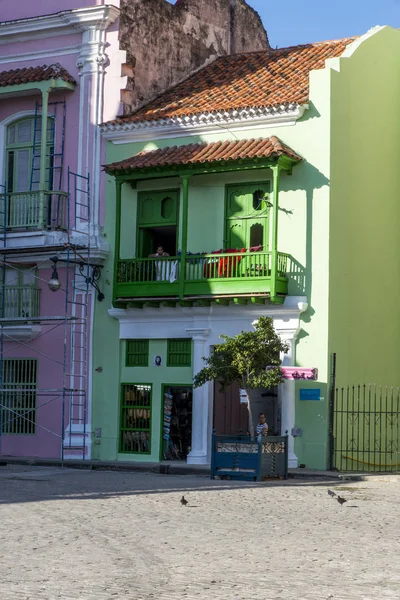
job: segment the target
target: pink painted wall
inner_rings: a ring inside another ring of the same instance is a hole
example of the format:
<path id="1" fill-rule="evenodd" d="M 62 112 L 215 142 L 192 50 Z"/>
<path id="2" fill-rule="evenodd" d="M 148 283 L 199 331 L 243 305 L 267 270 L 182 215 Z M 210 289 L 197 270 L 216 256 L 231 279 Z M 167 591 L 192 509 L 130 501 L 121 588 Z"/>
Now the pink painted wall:
<path id="1" fill-rule="evenodd" d="M 38 383 L 37 388 L 42 391 L 38 393 L 37 400 L 36 433 L 32 435 L 2 435 L 1 455 L 59 458 L 61 454 L 62 424 L 62 412 L 63 402 L 61 389 L 63 385 L 64 361 L 64 338 L 66 334 L 67 343 L 65 348 L 67 360 L 65 371 L 71 372 L 70 358 L 70 337 L 72 321 L 68 319 L 66 327 L 63 320 L 40 322 L 41 333 L 36 339 L 19 344 L 12 342 L 4 342 L 3 358 L 38 358 Z M 58 271 L 62 287 L 58 292 L 51 292 L 46 284 L 51 276 L 51 269 L 40 269 L 38 286 L 40 291 L 40 308 L 41 316 L 59 316 L 64 314 L 66 269 L 61 267 Z M 69 404 L 67 398 L 64 403 L 65 415 L 65 425 L 68 425 Z M 72 296 L 72 286 L 69 285 L 69 300 Z M 58 390 L 58 392 L 48 393 L 43 390 Z M 73 270 L 70 269 L 70 278 Z"/>
<path id="2" fill-rule="evenodd" d="M 106 53 L 109 60 L 103 65 L 104 73 L 99 95 L 95 95 L 96 79 L 99 67 L 96 61 L 80 70 L 76 64 L 84 38 L 80 32 L 69 35 L 38 38 L 26 42 L 0 45 L 0 58 L 10 58 L 0 66 L 1 71 L 30 66 L 59 63 L 73 76 L 77 83 L 75 91 L 59 91 L 50 93 L 50 101 L 66 100 L 66 115 L 63 190 L 67 190 L 67 167 L 84 175 L 90 174 L 93 192 L 92 220 L 102 226 L 104 219 L 105 205 L 103 173 L 96 182 L 96 158 L 94 154 L 95 141 L 98 137 L 97 123 L 114 118 L 120 111 L 120 90 L 123 86 L 121 75 L 121 64 L 125 55 L 119 51 L 118 32 L 118 21 L 109 27 L 106 33 Z M 62 395 L 47 396 L 38 394 L 37 405 L 43 405 L 37 412 L 37 430 L 34 436 L 16 435 L 3 435 L 1 450 L 2 455 L 49 457 L 61 457 L 62 415 Z M 37 357 L 39 366 L 38 389 L 61 389 L 63 379 L 64 341 L 64 327 L 61 322 L 51 325 L 42 322 L 42 336 L 20 345 L 10 341 L 4 344 L 4 358 L 22 358 Z M 109 3 L 98 0 L 43 0 L 36 2 L 7 2 L 1 16 L 2 21 L 48 14 L 64 10 L 109 4 L 119 7 L 119 0 Z M 33 91 L 29 96 L 0 97 L 0 128 L 5 127 L 13 116 L 20 118 L 20 113 L 34 111 L 36 101 L 40 100 L 40 95 Z M 40 312 L 42 316 L 61 315 L 65 314 L 65 292 L 52 293 L 46 286 L 52 272 L 48 269 L 40 269 Z M 5 166 L 4 156 L 0 157 L 0 184 L 5 180 Z M 105 140 L 101 140 L 98 168 L 104 161 Z M 68 424 L 68 404 L 66 402 L 64 431 Z M 65 277 L 65 269 L 58 267 L 60 278 Z M 99 100 L 103 107 L 101 111 L 95 111 Z M 74 213 L 72 200 L 70 215 L 73 223 Z M 69 322 L 67 329 L 67 337 L 72 329 Z M 87 362 L 89 368 L 91 363 L 88 349 Z M 66 356 L 70 356 L 68 344 Z M 88 312 L 89 320 L 91 312 L 90 306 Z M 62 122 L 58 115 L 58 123 Z"/>
<path id="3" fill-rule="evenodd" d="M 120 0 L 113 0 L 109 3 L 102 0 L 39 0 L 35 2 L 31 0 L 19 0 L 12 2 L 2 2 L 1 21 L 6 21 L 46 15 L 67 10 L 94 6 L 113 5 L 119 8 Z"/>

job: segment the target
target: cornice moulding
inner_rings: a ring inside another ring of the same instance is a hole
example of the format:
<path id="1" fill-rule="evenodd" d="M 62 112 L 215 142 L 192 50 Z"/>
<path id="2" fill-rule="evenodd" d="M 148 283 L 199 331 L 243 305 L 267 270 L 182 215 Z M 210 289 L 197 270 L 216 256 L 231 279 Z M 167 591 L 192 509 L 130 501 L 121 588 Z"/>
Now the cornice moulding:
<path id="1" fill-rule="evenodd" d="M 121 144 L 162 139 L 173 137 L 183 137 L 207 134 L 214 134 L 223 131 L 233 132 L 240 131 L 244 128 L 253 129 L 259 129 L 267 127 L 286 126 L 292 126 L 302 117 L 309 105 L 297 105 L 266 107 L 195 114 L 187 117 L 176 117 L 156 120 L 131 123 L 101 125 L 100 129 L 105 139 L 111 141 L 115 144 Z"/>
<path id="2" fill-rule="evenodd" d="M 111 5 L 107 5 L 72 10 L 25 19 L 1 22 L 0 25 L 0 44 L 4 44 L 12 42 L 27 41 L 27 39 L 49 37 L 49 35 L 66 35 L 84 31 L 88 29 L 105 29 L 117 19 L 120 13 L 119 9 Z"/>

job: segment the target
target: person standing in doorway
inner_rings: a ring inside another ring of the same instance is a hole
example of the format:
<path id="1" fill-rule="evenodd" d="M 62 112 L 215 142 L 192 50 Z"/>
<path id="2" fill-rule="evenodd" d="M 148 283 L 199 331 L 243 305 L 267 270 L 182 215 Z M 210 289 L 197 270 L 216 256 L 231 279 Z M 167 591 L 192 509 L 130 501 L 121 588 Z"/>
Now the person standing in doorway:
<path id="1" fill-rule="evenodd" d="M 263 436 L 268 434 L 268 425 L 266 421 L 266 418 L 265 413 L 260 413 L 258 423 L 256 427 L 256 435 L 263 435 Z"/>

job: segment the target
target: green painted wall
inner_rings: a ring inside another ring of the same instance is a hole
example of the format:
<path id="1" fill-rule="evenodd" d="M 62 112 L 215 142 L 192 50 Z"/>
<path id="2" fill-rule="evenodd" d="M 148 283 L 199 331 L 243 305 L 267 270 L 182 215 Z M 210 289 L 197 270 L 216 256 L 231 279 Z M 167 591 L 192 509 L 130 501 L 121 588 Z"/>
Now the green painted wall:
<path id="1" fill-rule="evenodd" d="M 360 267 L 357 285 L 347 274 L 345 244 L 351 244 L 345 228 L 349 202 L 357 191 L 361 207 L 364 193 L 375 197 L 377 207 L 382 206 L 380 193 L 383 183 L 381 173 L 373 167 L 379 147 L 380 163 L 384 164 L 388 153 L 376 139 L 373 153 L 364 135 L 362 156 L 367 160 L 370 185 L 354 183 L 354 173 L 366 173 L 361 161 L 357 162 L 361 124 L 367 115 L 373 114 L 380 96 L 379 85 L 368 82 L 370 96 L 365 109 L 359 108 L 368 92 L 360 93 L 358 79 L 362 79 L 361 63 L 365 73 L 375 62 L 373 49 L 357 60 L 347 73 L 326 69 L 310 73 L 310 108 L 295 126 L 264 127 L 232 133 L 222 130 L 216 134 L 128 144 L 108 144 L 107 162 L 118 161 L 145 149 L 224 139 L 245 139 L 276 135 L 304 158 L 303 163 L 295 167 L 291 176 L 284 173 L 281 179 L 279 225 L 279 250 L 292 255 L 289 294 L 308 296 L 309 308 L 302 318 L 296 351 L 298 365 L 319 368 L 319 383 L 297 384 L 296 426 L 303 429 L 303 436 L 296 439 L 295 449 L 301 463 L 314 468 L 326 468 L 328 459 L 328 375 L 331 350 L 343 353 L 342 346 L 350 345 L 350 340 L 338 342 L 342 321 L 348 323 L 354 316 L 344 310 L 343 304 L 348 295 L 342 293 L 343 281 L 357 290 L 362 280 L 365 291 L 371 293 L 371 283 L 380 290 L 368 304 L 370 311 L 382 289 L 378 284 L 381 258 L 377 259 L 377 232 L 371 233 L 370 255 L 375 254 L 373 275 L 368 266 Z M 193 177 L 190 183 L 188 249 L 192 252 L 217 249 L 223 246 L 225 185 L 232 183 L 271 180 L 271 172 L 267 170 Z M 102 440 L 101 458 L 116 458 L 118 408 L 115 404 L 120 383 L 118 329 L 117 321 L 109 317 L 110 297 L 108 293 L 107 301 L 96 305 L 94 365 L 102 364 L 110 351 L 113 355 L 101 375 L 94 374 L 94 392 L 93 427 L 102 427 L 103 421 L 114 432 L 109 443 Z M 135 246 L 135 224 L 137 191 L 145 189 L 166 189 L 179 187 L 178 179 L 165 179 L 139 183 L 136 191 L 127 184 L 123 185 L 123 257 L 132 257 Z M 115 186 L 112 178 L 107 176 L 107 208 L 105 230 L 109 244 L 113 247 L 115 219 Z M 321 401 L 299 401 L 299 389 L 312 386 L 321 390 Z M 351 144 L 342 144 L 350 138 L 349 100 L 352 113 L 357 114 L 358 133 L 351 133 Z M 113 249 L 105 267 L 104 277 L 112 281 Z M 355 209 L 350 221 L 356 229 L 359 209 Z M 358 346 L 355 326 L 352 331 L 354 353 Z M 382 69 L 387 75 L 398 59 L 391 56 L 391 69 Z M 352 245 L 353 251 L 359 253 L 363 246 Z M 398 192 L 390 190 L 391 204 Z M 351 64 L 358 52 L 351 58 L 340 62 Z M 329 286 L 329 269 L 335 283 Z M 392 113 L 394 118 L 395 95 L 393 91 Z M 331 332 L 328 349 L 328 325 Z M 333 182 L 330 192 L 331 167 Z"/>
<path id="2" fill-rule="evenodd" d="M 125 341 L 121 341 L 122 347 L 121 374 L 120 376 L 121 382 L 137 384 L 144 383 L 152 383 L 152 415 L 151 419 L 152 439 L 151 455 L 133 455 L 125 453 L 118 455 L 119 460 L 139 460 L 143 461 L 158 462 L 160 457 L 161 424 L 163 405 L 162 388 L 163 384 L 176 385 L 191 385 L 193 379 L 191 367 L 167 367 L 167 340 L 151 340 L 149 344 L 149 367 L 125 367 Z M 153 356 L 162 356 L 162 366 L 158 367 L 153 366 Z"/>
<path id="3" fill-rule="evenodd" d="M 111 364 L 106 360 L 102 373 L 98 376 L 97 398 L 101 400 L 94 403 L 94 414 L 97 425 L 102 427 L 102 434 L 100 443 L 93 446 L 93 460 L 121 460 L 125 461 L 138 460 L 145 462 L 158 462 L 160 457 L 161 415 L 163 407 L 162 385 L 192 385 L 192 367 L 167 367 L 167 340 L 152 340 L 149 344 L 149 367 L 126 367 L 125 355 L 126 351 L 126 340 L 121 340 L 117 354 L 117 360 Z M 119 453 L 119 436 L 120 416 L 121 384 L 152 384 L 152 409 L 151 418 L 152 440 L 151 454 L 139 454 Z M 158 367 L 153 366 L 153 356 L 162 356 L 162 366 Z M 105 389 L 102 393 L 100 388 L 105 380 Z M 110 321 L 118 322 L 109 317 Z M 106 377 L 100 379 L 105 373 Z M 110 351 L 106 351 L 107 357 Z"/>
<path id="4" fill-rule="evenodd" d="M 337 382 L 339 386 L 369 383 L 398 386 L 400 382 L 399 356 L 400 322 L 398 315 L 400 296 L 399 260 L 400 254 L 399 228 L 400 206 L 400 183 L 398 161 L 400 155 L 399 116 L 400 81 L 400 32 L 390 28 L 384 28 L 371 37 L 358 48 L 351 57 L 340 59 L 332 73 L 331 201 L 330 222 L 329 353 L 337 352 Z"/>

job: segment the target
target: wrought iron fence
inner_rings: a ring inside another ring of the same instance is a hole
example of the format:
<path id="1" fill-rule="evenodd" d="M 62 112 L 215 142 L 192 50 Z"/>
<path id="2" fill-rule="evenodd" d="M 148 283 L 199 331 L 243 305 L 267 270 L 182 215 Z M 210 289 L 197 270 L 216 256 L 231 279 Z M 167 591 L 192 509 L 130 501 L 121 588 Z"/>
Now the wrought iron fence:
<path id="1" fill-rule="evenodd" d="M 340 471 L 391 472 L 400 472 L 400 388 L 379 386 L 371 384 L 335 388 L 333 418 L 333 467 Z"/>

